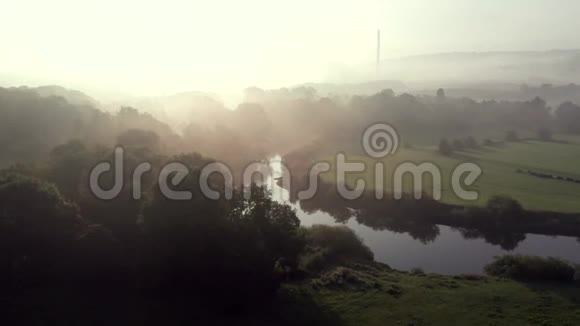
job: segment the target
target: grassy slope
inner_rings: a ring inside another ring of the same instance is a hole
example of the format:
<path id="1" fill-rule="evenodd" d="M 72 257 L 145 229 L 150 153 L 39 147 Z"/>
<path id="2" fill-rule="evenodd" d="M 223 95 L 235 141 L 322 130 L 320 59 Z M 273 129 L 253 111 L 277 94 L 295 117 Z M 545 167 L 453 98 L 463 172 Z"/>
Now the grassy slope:
<path id="1" fill-rule="evenodd" d="M 455 153 L 450 157 L 443 156 L 437 153 L 435 148 L 400 149 L 394 156 L 389 156 L 382 160 L 387 168 L 385 190 L 393 191 L 393 180 L 392 176 L 395 168 L 400 162 L 411 162 L 416 163 L 431 162 L 437 165 L 442 172 L 443 201 L 447 203 L 466 205 L 483 205 L 491 196 L 500 194 L 508 195 L 521 202 L 526 209 L 565 212 L 580 212 L 580 185 L 564 181 L 543 179 L 523 174 L 516 173 L 516 169 L 522 169 L 548 173 L 580 179 L 580 143 L 577 138 L 569 138 L 573 142 L 566 144 L 531 141 L 484 147 L 478 150 L 473 150 Z M 475 202 L 465 202 L 456 197 L 451 190 L 450 175 L 454 168 L 462 162 L 471 162 L 479 164 L 483 170 L 483 174 L 471 189 L 480 192 L 479 200 Z M 347 183 L 353 185 L 356 178 L 363 177 L 371 187 L 374 186 L 373 175 L 375 161 L 369 157 L 363 156 L 347 155 L 347 160 L 363 161 L 368 165 L 367 172 L 361 174 L 353 173 L 347 177 Z M 404 189 L 409 192 L 412 188 L 411 179 L 408 175 L 404 180 Z M 425 178 L 424 189 L 429 193 L 432 186 L 431 178 Z M 333 171 L 323 176 L 326 181 L 334 181 Z"/>
<path id="2" fill-rule="evenodd" d="M 298 297 L 306 298 L 325 311 L 326 320 L 334 320 L 343 325 L 530 325 L 580 325 L 580 289 L 554 284 L 533 285 L 492 278 L 469 280 L 464 278 L 439 275 L 415 275 L 391 270 L 386 267 L 376 264 L 366 268 L 356 268 L 355 273 L 359 279 L 372 286 L 341 285 L 327 286 L 314 288 L 311 280 L 286 287 Z M 307 320 L 308 311 L 301 311 L 302 319 Z M 320 316 L 320 312 L 316 312 L 313 316 Z"/>

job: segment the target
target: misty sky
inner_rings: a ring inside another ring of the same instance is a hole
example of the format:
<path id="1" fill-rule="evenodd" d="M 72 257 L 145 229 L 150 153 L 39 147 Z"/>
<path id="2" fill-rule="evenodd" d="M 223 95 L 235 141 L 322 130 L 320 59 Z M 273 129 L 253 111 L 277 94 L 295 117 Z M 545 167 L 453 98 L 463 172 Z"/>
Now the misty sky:
<path id="1" fill-rule="evenodd" d="M 0 0 L 0 84 L 39 84 L 56 83 L 71 87 L 79 85 L 108 89 L 118 89 L 139 94 L 161 94 L 189 90 L 217 90 L 236 89 L 253 85 L 273 87 L 308 81 L 323 81 L 331 79 L 334 68 L 371 65 L 374 59 L 376 30 L 380 27 L 383 36 L 382 57 L 391 57 L 438 52 L 514 50 L 536 50 L 580 48 L 579 29 L 580 0 L 397 0 L 319 1 L 303 0 L 281 1 L 193 1 L 51 0 Z"/>

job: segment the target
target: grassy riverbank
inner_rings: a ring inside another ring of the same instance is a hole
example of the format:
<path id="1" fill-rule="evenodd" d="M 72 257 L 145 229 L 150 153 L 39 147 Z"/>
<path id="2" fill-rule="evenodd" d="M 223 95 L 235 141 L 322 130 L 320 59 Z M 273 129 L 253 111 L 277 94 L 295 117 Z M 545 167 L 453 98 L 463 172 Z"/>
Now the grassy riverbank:
<path id="1" fill-rule="evenodd" d="M 385 182 L 382 186 L 388 194 L 393 192 L 393 175 L 396 168 L 403 162 L 409 162 L 417 164 L 427 162 L 435 164 L 440 170 L 442 178 L 442 201 L 448 204 L 464 206 L 483 206 L 494 195 L 506 195 L 519 201 L 526 210 L 571 213 L 580 212 L 580 203 L 576 194 L 580 193 L 580 184 L 563 180 L 567 178 L 574 180 L 580 179 L 576 162 L 580 162 L 580 146 L 576 139 L 569 138 L 568 143 L 556 142 L 524 141 L 520 142 L 504 143 L 456 152 L 449 156 L 440 155 L 434 147 L 401 148 L 395 155 L 388 156 L 384 159 L 376 160 L 364 155 L 351 153 L 346 155 L 348 161 L 364 162 L 368 168 L 362 173 L 348 173 L 346 180 L 348 185 L 352 187 L 358 179 L 363 179 L 370 188 L 375 188 L 374 167 L 377 162 L 382 162 L 385 167 Z M 479 193 L 478 201 L 465 201 L 458 198 L 451 189 L 451 175 L 456 166 L 465 162 L 472 162 L 478 164 L 484 172 L 471 188 Z M 410 193 L 415 191 L 411 178 L 407 176 L 403 181 L 403 191 Z M 433 187 L 431 177 L 425 177 L 423 190 L 431 195 Z M 336 180 L 334 168 L 330 172 L 323 174 L 323 180 L 332 184 Z M 334 155 L 327 154 L 318 158 L 334 165 Z M 537 173 L 553 176 L 553 178 L 541 178 L 521 171 Z"/>
<path id="2" fill-rule="evenodd" d="M 305 323 L 329 322 L 340 325 L 539 325 L 580 325 L 580 288 L 573 286 L 554 283 L 522 283 L 504 279 L 471 275 L 459 276 L 399 272 L 380 264 L 368 263 L 336 268 L 316 278 L 286 285 L 283 290 L 288 295 L 301 303 L 294 312 Z M 292 314 L 292 304 L 287 312 Z"/>

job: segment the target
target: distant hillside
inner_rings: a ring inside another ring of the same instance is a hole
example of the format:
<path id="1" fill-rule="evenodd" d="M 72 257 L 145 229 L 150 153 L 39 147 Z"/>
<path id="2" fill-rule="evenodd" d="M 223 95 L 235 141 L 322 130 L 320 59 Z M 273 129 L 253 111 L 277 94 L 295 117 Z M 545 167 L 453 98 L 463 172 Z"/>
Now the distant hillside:
<path id="1" fill-rule="evenodd" d="M 73 105 L 82 106 L 89 106 L 97 108 L 100 106 L 99 102 L 93 98 L 82 92 L 77 90 L 68 89 L 61 86 L 55 85 L 49 85 L 33 88 L 29 88 L 35 92 L 42 97 L 48 97 L 52 96 L 61 97 L 65 99 L 69 103 Z"/>
<path id="2" fill-rule="evenodd" d="M 315 89 L 319 95 L 323 95 L 323 96 L 335 94 L 352 95 L 368 95 L 375 94 L 385 89 L 391 89 L 397 92 L 405 92 L 408 88 L 403 82 L 396 80 L 379 80 L 375 81 L 356 83 L 307 83 L 298 86 L 310 87 Z"/>
<path id="3" fill-rule="evenodd" d="M 152 115 L 157 119 L 166 123 L 179 130 L 186 126 L 191 122 L 203 123 L 207 123 L 211 121 L 218 122 L 220 116 L 226 109 L 221 99 L 217 94 L 205 92 L 191 91 L 165 96 L 126 96 L 107 103 L 107 109 L 110 111 L 117 111 L 120 107 L 127 106 L 137 108 L 141 111 L 146 112 Z"/>
<path id="4" fill-rule="evenodd" d="M 382 61 L 381 68 L 384 78 L 392 78 L 406 81 L 425 81 L 454 82 L 467 81 L 471 82 L 484 81 L 507 82 L 552 83 L 580 83 L 580 50 L 554 50 L 550 51 L 536 52 L 531 51 L 523 52 L 459 52 L 412 56 Z"/>

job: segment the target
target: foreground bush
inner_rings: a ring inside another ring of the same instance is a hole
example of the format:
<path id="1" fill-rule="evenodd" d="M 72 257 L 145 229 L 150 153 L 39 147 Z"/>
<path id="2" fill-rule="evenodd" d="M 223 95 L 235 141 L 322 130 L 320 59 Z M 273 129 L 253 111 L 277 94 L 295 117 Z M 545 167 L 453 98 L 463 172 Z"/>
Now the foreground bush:
<path id="1" fill-rule="evenodd" d="M 195 192 L 192 201 L 170 201 L 160 193 L 156 193 L 144 211 L 145 245 L 141 257 L 141 277 L 143 286 L 149 289 L 166 293 L 195 294 L 207 303 L 225 306 L 240 306 L 256 301 L 269 300 L 275 293 L 282 280 L 282 273 L 294 270 L 304 243 L 299 233 L 300 222 L 292 208 L 274 201 L 267 189 L 252 184 L 251 199 L 245 199 L 240 192 L 236 192 L 232 200 L 210 200 Z M 181 189 L 200 190 L 194 186 L 199 185 L 198 174 L 192 174 L 180 184 Z"/>
<path id="2" fill-rule="evenodd" d="M 492 276 L 503 277 L 519 280 L 532 281 L 545 281 L 574 282 L 575 268 L 565 261 L 551 257 L 546 258 L 542 257 L 521 255 L 507 255 L 498 257 L 484 268 L 486 273 Z"/>
<path id="3" fill-rule="evenodd" d="M 372 261 L 374 258 L 373 253 L 351 229 L 345 226 L 315 225 L 305 230 L 307 245 L 308 247 L 302 259 L 302 267 L 311 271 L 318 271 L 330 266 L 345 262 L 356 261 Z"/>
<path id="4" fill-rule="evenodd" d="M 252 185 L 251 198 L 247 199 L 237 190 L 231 200 L 210 200 L 198 194 L 190 201 L 172 201 L 155 191 L 146 202 L 136 238 L 118 237 L 105 225 L 100 225 L 83 216 L 77 206 L 64 198 L 53 184 L 14 172 L 0 172 L 0 292 L 7 290 L 66 289 L 87 295 L 107 291 L 122 293 L 159 295 L 165 297 L 201 300 L 209 307 L 238 309 L 255 302 L 271 301 L 284 277 L 295 271 L 305 242 L 300 231 L 300 221 L 291 207 L 274 201 L 266 188 Z M 198 174 L 193 174 L 179 186 L 195 190 L 193 184 L 199 184 Z M 120 214 L 111 217 L 125 218 L 119 206 L 109 206 Z"/>

